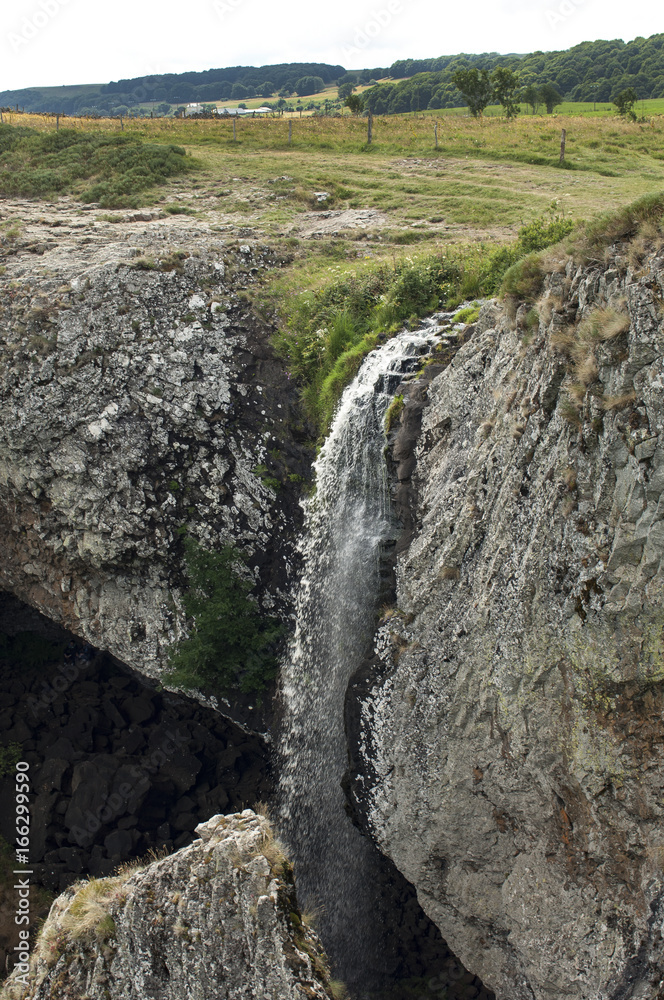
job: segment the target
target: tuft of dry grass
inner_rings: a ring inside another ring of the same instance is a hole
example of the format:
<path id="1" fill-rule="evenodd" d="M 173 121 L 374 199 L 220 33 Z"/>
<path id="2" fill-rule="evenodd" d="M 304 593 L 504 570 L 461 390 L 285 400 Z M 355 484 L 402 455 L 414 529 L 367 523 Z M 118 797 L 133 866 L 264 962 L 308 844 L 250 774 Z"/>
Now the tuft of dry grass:
<path id="1" fill-rule="evenodd" d="M 453 580 L 455 581 L 460 579 L 460 571 L 458 567 L 450 566 L 443 566 L 437 575 L 440 580 Z"/>
<path id="2" fill-rule="evenodd" d="M 577 474 L 575 468 L 571 466 L 567 466 L 563 472 L 562 477 L 569 491 L 572 492 L 576 489 L 577 483 Z"/>
<path id="3" fill-rule="evenodd" d="M 620 312 L 613 308 L 599 309 L 593 315 L 594 335 L 598 341 L 606 341 L 614 339 L 629 330 L 631 323 L 629 315 L 624 312 Z"/>
<path id="4" fill-rule="evenodd" d="M 111 905 L 122 900 L 122 889 L 129 878 L 137 868 L 118 876 L 100 879 L 91 878 L 88 882 L 80 883 L 77 892 L 62 918 L 61 927 L 65 935 L 72 940 L 104 941 L 113 936 L 115 929 L 115 923 L 110 912 Z"/>
<path id="5" fill-rule="evenodd" d="M 611 396 L 605 397 L 602 401 L 602 406 L 605 411 L 618 411 L 624 409 L 632 404 L 636 401 L 636 394 L 633 390 L 617 396 Z"/>
<path id="6" fill-rule="evenodd" d="M 549 343 L 555 352 L 571 357 L 572 351 L 576 342 L 575 331 L 574 327 L 562 327 L 552 332 L 549 339 Z"/>

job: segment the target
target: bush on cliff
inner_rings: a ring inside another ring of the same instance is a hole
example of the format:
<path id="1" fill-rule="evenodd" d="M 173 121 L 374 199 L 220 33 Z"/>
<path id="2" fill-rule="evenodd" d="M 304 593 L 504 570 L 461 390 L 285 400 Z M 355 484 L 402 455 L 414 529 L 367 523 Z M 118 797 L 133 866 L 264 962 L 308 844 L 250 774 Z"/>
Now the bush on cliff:
<path id="1" fill-rule="evenodd" d="M 142 142 L 137 136 L 120 133 L 81 132 L 69 129 L 50 132 L 40 132 L 27 128 L 0 124 L 0 197 L 39 197 L 72 194 L 85 202 L 98 202 L 104 208 L 136 207 L 147 190 L 164 182 L 171 177 L 194 169 L 196 163 L 180 146 Z"/>
<path id="2" fill-rule="evenodd" d="M 223 691 L 260 692 L 274 678 L 277 668 L 276 648 L 282 629 L 277 619 L 261 615 L 257 603 L 249 596 L 254 586 L 241 574 L 242 560 L 236 550 L 228 545 L 218 552 L 208 551 L 191 539 L 185 539 L 185 559 L 189 586 L 183 597 L 184 609 L 193 623 L 189 637 L 180 641 L 170 650 L 169 669 L 166 678 L 169 682 L 186 688 L 205 687 Z"/>

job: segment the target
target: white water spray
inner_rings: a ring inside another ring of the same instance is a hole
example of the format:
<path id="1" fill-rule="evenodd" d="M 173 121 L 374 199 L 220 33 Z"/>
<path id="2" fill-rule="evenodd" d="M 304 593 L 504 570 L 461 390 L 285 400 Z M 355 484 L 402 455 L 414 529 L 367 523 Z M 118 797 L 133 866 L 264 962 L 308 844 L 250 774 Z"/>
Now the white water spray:
<path id="1" fill-rule="evenodd" d="M 373 632 L 380 581 L 381 548 L 396 532 L 391 514 L 385 457 L 385 414 L 404 373 L 413 369 L 434 340 L 438 322 L 434 316 L 419 333 L 402 333 L 368 356 L 352 384 L 345 390 L 329 435 L 315 464 L 317 493 L 305 503 L 305 527 L 302 545 L 303 570 L 296 601 L 296 631 L 282 672 L 284 712 L 281 735 L 280 824 L 296 866 L 297 887 L 301 905 L 319 911 L 318 927 L 336 972 L 356 993 L 377 988 L 390 973 L 390 956 L 385 954 L 374 888 L 376 850 L 348 818 L 341 782 L 348 764 L 344 724 L 344 700 L 350 677 L 359 667 Z"/>

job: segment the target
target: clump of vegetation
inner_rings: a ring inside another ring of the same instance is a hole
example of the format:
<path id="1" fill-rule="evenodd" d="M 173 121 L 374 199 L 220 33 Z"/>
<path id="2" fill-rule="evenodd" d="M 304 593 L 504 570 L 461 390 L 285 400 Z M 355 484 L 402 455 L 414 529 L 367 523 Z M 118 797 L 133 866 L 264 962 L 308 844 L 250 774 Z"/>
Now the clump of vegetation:
<path id="1" fill-rule="evenodd" d="M 502 247 L 447 247 L 441 252 L 376 265 L 358 274 L 349 270 L 317 291 L 303 293 L 290 302 L 288 313 L 275 340 L 277 349 L 286 358 L 291 375 L 300 383 L 306 411 L 321 433 L 326 434 L 343 389 L 356 374 L 365 355 L 375 347 L 379 333 L 395 333 L 405 325 L 442 307 L 452 309 L 468 299 L 497 294 L 508 269 L 526 255 L 558 242 L 572 231 L 574 225 L 571 220 L 550 213 L 548 218 L 536 220 L 521 229 L 515 243 Z M 507 293 L 516 295 L 524 281 L 534 279 L 536 264 L 525 264 L 517 282 L 515 275 Z M 465 321 L 472 322 L 477 318 L 471 311 Z"/>
<path id="2" fill-rule="evenodd" d="M 610 308 L 594 309 L 576 328 L 571 327 L 557 331 L 551 336 L 551 346 L 568 358 L 568 377 L 560 412 L 564 419 L 578 428 L 581 424 L 581 411 L 587 390 L 598 377 L 598 366 L 595 351 L 598 344 L 617 338 L 627 331 L 630 325 L 629 315 Z M 623 397 L 619 397 L 617 409 L 624 405 Z M 615 407 L 615 401 L 603 407 L 610 410 Z"/>
<path id="3" fill-rule="evenodd" d="M 42 132 L 29 128 L 0 124 L 0 196 L 38 198 L 70 193 L 85 202 L 97 202 L 104 208 L 137 207 L 148 190 L 177 175 L 193 170 L 196 162 L 180 146 L 143 142 L 138 136 L 126 133 L 112 134 L 64 129 L 54 132 Z"/>
<path id="4" fill-rule="evenodd" d="M 501 290 L 503 296 L 513 300 L 534 302 L 541 290 L 544 279 L 544 275 L 538 255 L 530 254 L 510 267 L 504 275 Z"/>
<path id="5" fill-rule="evenodd" d="M 18 762 L 21 758 L 22 750 L 21 745 L 14 741 L 6 746 L 0 748 L 0 780 L 13 772 Z"/>
<path id="6" fill-rule="evenodd" d="M 575 256 L 583 261 L 603 260 L 605 250 L 618 241 L 635 237 L 643 227 L 649 226 L 661 232 L 661 226 L 664 215 L 664 191 L 645 195 L 623 208 L 602 214 L 596 219 L 587 223 L 574 243 Z"/>
<path id="7" fill-rule="evenodd" d="M 453 317 L 453 322 L 468 324 L 475 323 L 479 317 L 479 313 L 480 309 L 479 305 L 471 305 L 457 311 Z"/>
<path id="8" fill-rule="evenodd" d="M 404 399 L 403 394 L 396 395 L 389 406 L 385 416 L 385 429 L 388 434 L 399 420 L 404 407 Z"/>
<path id="9" fill-rule="evenodd" d="M 242 558 L 230 545 L 217 552 L 207 551 L 189 537 L 185 541 L 185 560 L 189 586 L 183 598 L 184 609 L 192 622 L 191 634 L 170 649 L 168 681 L 186 688 L 205 687 L 226 691 L 261 692 L 274 677 L 278 666 L 276 648 L 283 629 L 277 619 L 262 615 L 256 603 L 250 596 L 253 586 L 242 574 Z"/>

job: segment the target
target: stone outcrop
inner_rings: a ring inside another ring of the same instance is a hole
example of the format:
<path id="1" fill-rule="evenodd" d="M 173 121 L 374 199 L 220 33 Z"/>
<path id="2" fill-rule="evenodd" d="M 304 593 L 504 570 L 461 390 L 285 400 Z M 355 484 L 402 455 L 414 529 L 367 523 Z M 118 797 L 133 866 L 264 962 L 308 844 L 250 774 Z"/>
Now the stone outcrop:
<path id="1" fill-rule="evenodd" d="M 664 625 L 662 559 L 664 552 L 664 333 L 662 325 L 664 257 L 629 260 L 618 246 L 606 266 L 582 266 L 563 258 L 550 267 L 536 322 L 526 306 L 511 315 L 491 303 L 483 308 L 475 333 L 430 385 L 416 455 L 415 540 L 399 558 L 397 606 L 384 616 L 376 636 L 371 675 L 354 735 L 354 804 L 379 845 L 417 890 L 420 902 L 458 958 L 503 1000 L 657 997 L 664 977 L 662 926 L 664 915 Z"/>
<path id="2" fill-rule="evenodd" d="M 196 829 L 201 838 L 181 851 L 138 870 L 102 880 L 79 883 L 56 899 L 35 947 L 24 983 L 18 980 L 22 970 L 16 968 L 1 994 L 7 1000 L 44 1000 L 86 997 L 90 1000 L 184 1000 L 206 1000 L 213 996 L 222 1000 L 324 1000 L 332 997 L 327 961 L 316 936 L 301 918 L 296 900 L 291 866 L 281 851 L 266 820 L 248 810 L 236 815 L 216 816 Z"/>
<path id="3" fill-rule="evenodd" d="M 158 219 L 131 224 L 92 220 L 65 203 L 24 213 L 29 223 L 10 249 L 3 248 L 0 308 L 0 585 L 77 635 L 151 676 L 160 676 L 167 646 L 182 633 L 182 536 L 186 531 L 208 548 L 232 543 L 243 551 L 265 608 L 283 612 L 299 513 L 298 484 L 309 475 L 311 455 L 297 410 L 297 392 L 270 348 L 271 329 L 252 313 L 244 290 L 278 262 L 265 246 L 228 243 L 207 224 Z"/>

